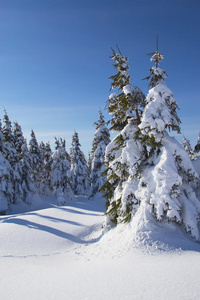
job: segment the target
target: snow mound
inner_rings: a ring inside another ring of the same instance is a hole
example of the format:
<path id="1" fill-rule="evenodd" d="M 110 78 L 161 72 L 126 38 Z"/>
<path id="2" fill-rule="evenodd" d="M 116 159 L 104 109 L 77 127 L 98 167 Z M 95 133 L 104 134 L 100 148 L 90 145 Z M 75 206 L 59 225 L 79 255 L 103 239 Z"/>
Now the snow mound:
<path id="1" fill-rule="evenodd" d="M 190 234 L 186 233 L 181 226 L 173 223 L 161 222 L 156 221 L 153 217 L 150 211 L 148 211 L 145 207 L 136 213 L 132 220 L 129 224 L 118 224 L 118 226 L 110 229 L 106 228 L 102 235 L 99 239 L 98 243 L 90 246 L 91 253 L 95 253 L 96 257 L 98 251 L 100 256 L 110 256 L 113 258 L 118 258 L 127 254 L 128 253 L 142 252 L 152 255 L 164 253 L 182 253 L 186 251 L 191 251 L 200 252 L 200 244 L 193 239 Z"/>

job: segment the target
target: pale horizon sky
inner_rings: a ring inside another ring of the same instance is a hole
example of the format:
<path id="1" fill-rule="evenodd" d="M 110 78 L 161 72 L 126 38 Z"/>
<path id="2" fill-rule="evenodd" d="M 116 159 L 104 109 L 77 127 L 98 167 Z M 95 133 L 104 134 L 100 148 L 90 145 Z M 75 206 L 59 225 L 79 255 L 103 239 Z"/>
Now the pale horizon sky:
<path id="1" fill-rule="evenodd" d="M 158 1 L 138 0 L 128 0 L 124 2 L 120 0 L 95 1 L 91 0 L 76 0 L 72 1 L 62 0 L 0 0 L 0 7 L 0 101 L 0 118 L 3 119 L 5 108 L 11 121 L 17 121 L 21 125 L 25 137 L 29 140 L 31 129 L 35 132 L 38 141 L 50 142 L 54 146 L 54 136 L 65 138 L 68 152 L 71 145 L 71 138 L 75 130 L 79 133 L 79 137 L 82 148 L 86 155 L 91 150 L 95 129 L 92 123 L 98 120 L 100 108 L 108 121 L 109 117 L 104 109 L 108 98 L 111 92 L 109 91 L 111 82 L 108 78 L 116 73 L 111 58 L 111 48 L 118 44 L 123 55 L 129 56 L 130 72 L 133 84 L 139 86 L 146 95 L 148 91 L 148 82 L 142 79 L 148 76 L 148 70 L 152 64 L 146 54 L 155 51 L 157 33 L 159 37 L 159 51 L 165 55 L 165 59 L 161 65 L 168 75 L 166 80 L 167 86 L 171 89 L 180 108 L 178 114 L 182 122 L 182 132 L 191 142 L 193 146 L 196 144 L 200 130 L 199 81 L 200 51 L 200 4 L 199 0 L 163 0 Z"/>

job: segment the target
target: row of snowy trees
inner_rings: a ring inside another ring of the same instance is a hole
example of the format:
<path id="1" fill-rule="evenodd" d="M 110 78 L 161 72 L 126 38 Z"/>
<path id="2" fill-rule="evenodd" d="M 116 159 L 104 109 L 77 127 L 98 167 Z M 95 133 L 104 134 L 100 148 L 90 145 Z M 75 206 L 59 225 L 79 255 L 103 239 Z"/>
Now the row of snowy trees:
<path id="1" fill-rule="evenodd" d="M 5 213 L 12 204 L 16 204 L 22 201 L 29 205 L 38 194 L 47 195 L 55 194 L 59 204 L 63 204 L 68 200 L 72 200 L 75 195 L 87 195 L 91 198 L 97 193 L 105 181 L 105 178 L 100 176 L 104 168 L 103 164 L 106 145 L 110 142 L 108 129 L 106 126 L 103 114 L 101 111 L 99 120 L 95 123 L 96 127 L 92 150 L 88 162 L 87 162 L 79 142 L 78 132 L 74 132 L 72 139 L 72 146 L 70 150 L 70 155 L 66 150 L 66 142 L 62 139 L 55 138 L 55 152 L 52 151 L 49 143 L 42 143 L 38 144 L 34 131 L 31 132 L 31 138 L 28 146 L 23 134 L 20 126 L 16 121 L 13 127 L 7 113 L 5 110 L 4 121 L 4 126 L 0 125 L 0 213 Z"/>
<path id="2" fill-rule="evenodd" d="M 116 131 L 117 135 L 108 145 L 105 152 L 105 161 L 106 169 L 104 173 L 107 177 L 107 179 L 101 190 L 104 196 L 107 200 L 106 215 L 106 226 L 108 227 L 133 220 L 136 215 L 144 219 L 148 219 L 152 218 L 160 221 L 178 223 L 197 240 L 199 240 L 199 235 L 198 226 L 200 219 L 200 202 L 197 196 L 197 188 L 199 185 L 199 178 L 194 168 L 188 152 L 184 148 L 174 137 L 169 136 L 170 131 L 180 133 L 180 120 L 177 114 L 178 105 L 173 97 L 172 91 L 168 88 L 165 82 L 166 72 L 158 66 L 165 56 L 157 50 L 150 59 L 156 64 L 149 69 L 150 75 L 146 78 L 150 80 L 149 87 L 149 91 L 146 98 L 140 88 L 132 85 L 130 81 L 128 58 L 112 50 L 113 54 L 112 58 L 116 64 L 114 66 L 117 70 L 117 74 L 111 77 L 112 81 L 112 89 L 118 90 L 118 93 L 112 93 L 109 98 L 107 103 L 108 111 L 112 116 L 110 122 L 112 130 Z M 200 144 L 198 142 L 194 152 L 198 153 Z"/>

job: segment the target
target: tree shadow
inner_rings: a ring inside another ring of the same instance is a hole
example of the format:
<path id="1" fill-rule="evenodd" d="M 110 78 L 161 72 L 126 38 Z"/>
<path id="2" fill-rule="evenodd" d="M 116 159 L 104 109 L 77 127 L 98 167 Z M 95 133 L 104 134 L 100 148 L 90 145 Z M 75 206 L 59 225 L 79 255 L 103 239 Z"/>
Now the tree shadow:
<path id="1" fill-rule="evenodd" d="M 58 206 L 57 209 L 58 209 L 69 212 L 70 213 L 78 214 L 82 215 L 97 216 L 100 214 L 98 213 L 92 213 L 88 212 L 88 210 L 84 212 L 85 211 L 79 211 L 75 209 L 72 209 L 75 208 L 80 208 L 78 207 L 74 207 L 74 204 L 73 207 L 74 208 L 70 208 L 67 206 Z M 87 209 L 85 208 L 84 208 L 85 210 Z M 103 216 L 103 213 L 102 214 Z"/>
<path id="2" fill-rule="evenodd" d="M 66 223 L 71 225 L 80 226 L 84 226 L 83 224 L 73 221 L 65 219 L 57 218 L 58 217 L 47 216 L 36 213 L 33 214 L 35 215 L 42 218 L 49 220 L 53 222 L 59 222 Z"/>
<path id="3" fill-rule="evenodd" d="M 10 223 L 22 226 L 25 226 L 31 229 L 33 229 L 50 233 L 50 234 L 55 235 L 61 238 L 69 240 L 75 243 L 81 244 L 85 244 L 88 243 L 77 236 L 71 234 L 49 226 L 45 225 L 44 225 L 27 220 L 19 218 L 11 218 L 8 220 L 6 220 L 6 223 Z"/>
<path id="4" fill-rule="evenodd" d="M 50 234 L 55 235 L 61 238 L 69 240 L 75 243 L 82 244 L 91 244 L 96 242 L 100 239 L 84 240 L 84 238 L 91 230 L 92 226 L 88 226 L 72 220 L 60 218 L 56 216 L 46 215 L 48 214 L 43 215 L 42 211 L 38 211 L 33 211 L 12 215 L 4 216 L 1 220 L 2 223 L 6 223 L 15 224 L 21 226 L 25 226 L 28 228 L 41 231 L 47 232 Z M 88 201 L 87 197 L 77 197 L 74 201 L 70 201 L 64 206 L 56 206 L 55 204 L 55 209 L 59 209 L 65 213 L 66 212 L 70 214 L 83 215 L 90 217 L 91 216 L 99 216 L 102 212 L 102 216 L 103 214 L 102 209 L 99 207 L 103 205 L 98 205 L 98 202 Z M 34 216 L 48 220 L 55 223 L 65 223 L 71 225 L 82 227 L 84 229 L 78 231 L 78 235 L 74 235 L 61 230 L 57 229 L 53 226 L 45 225 L 40 223 L 39 219 L 35 222 L 31 221 L 32 220 L 27 220 L 29 216 Z M 26 219 L 23 217 L 27 217 Z"/>
<path id="5" fill-rule="evenodd" d="M 62 222 L 77 226 L 85 226 L 82 224 L 74 221 L 66 220 L 68 219 L 63 219 L 51 216 L 47 216 L 40 214 L 35 211 L 36 212 L 20 213 L 22 214 L 13 215 L 9 215 L 5 217 L 5 216 L 2 218 L 1 223 L 12 223 L 11 219 L 12 220 L 18 218 L 21 216 L 37 216 L 42 218 L 47 219 L 53 222 Z"/>

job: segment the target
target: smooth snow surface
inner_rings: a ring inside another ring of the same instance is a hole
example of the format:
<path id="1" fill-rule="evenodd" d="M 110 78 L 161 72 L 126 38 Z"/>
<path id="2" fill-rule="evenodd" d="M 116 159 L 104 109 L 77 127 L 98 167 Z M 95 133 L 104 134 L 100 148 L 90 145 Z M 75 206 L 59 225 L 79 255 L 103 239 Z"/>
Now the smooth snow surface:
<path id="1" fill-rule="evenodd" d="M 168 224 L 161 224 L 150 220 L 145 233 L 144 231 L 137 237 L 134 232 L 134 224 L 126 225 L 120 225 L 116 228 L 103 233 L 101 227 L 104 221 L 104 203 L 103 199 L 89 200 L 81 196 L 63 206 L 56 206 L 56 199 L 43 197 L 42 202 L 37 202 L 36 208 L 42 207 L 43 209 L 27 212 L 23 208 L 23 213 L 19 213 L 21 207 L 17 208 L 18 214 L 1 216 L 0 233 L 1 240 L 0 253 L 1 258 L 0 287 L 1 300 L 46 300 L 57 300 L 67 299 L 71 300 L 142 299 L 200 299 L 200 245 L 178 228 Z"/>

